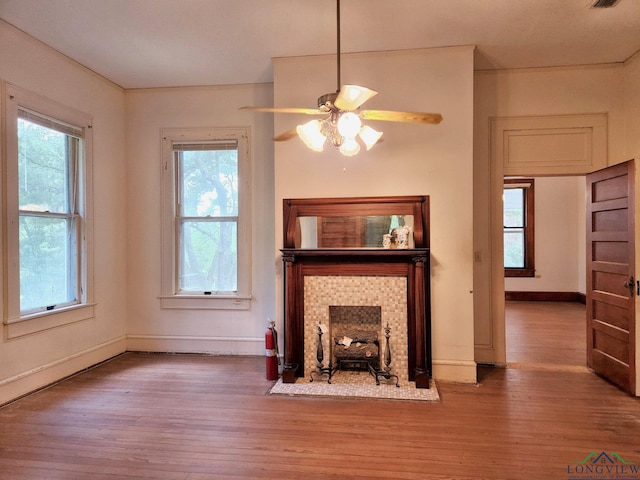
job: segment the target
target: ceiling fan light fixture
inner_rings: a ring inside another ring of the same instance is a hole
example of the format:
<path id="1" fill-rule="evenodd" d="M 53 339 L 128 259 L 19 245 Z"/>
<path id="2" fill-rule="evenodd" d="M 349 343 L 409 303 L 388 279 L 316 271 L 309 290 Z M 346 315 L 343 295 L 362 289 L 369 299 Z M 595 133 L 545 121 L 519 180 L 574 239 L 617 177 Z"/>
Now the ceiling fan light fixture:
<path id="1" fill-rule="evenodd" d="M 359 136 L 365 145 L 368 151 L 376 144 L 383 134 L 383 133 L 378 131 L 367 125 L 365 125 L 360 128 Z"/>
<path id="2" fill-rule="evenodd" d="M 324 145 L 326 138 L 322 133 L 322 123 L 318 120 L 312 120 L 302 125 L 297 125 L 296 130 L 299 137 L 305 144 L 308 148 L 314 151 L 319 152 L 323 151 Z"/>
<path id="3" fill-rule="evenodd" d="M 275 137 L 273 141 L 285 141 L 297 135 L 309 149 L 318 152 L 323 152 L 325 143 L 329 143 L 339 150 L 343 155 L 350 156 L 356 155 L 364 144 L 368 152 L 380 139 L 383 134 L 368 126 L 362 126 L 362 120 L 420 123 L 425 124 L 439 124 L 443 117 L 437 113 L 429 113 L 383 110 L 362 110 L 361 106 L 368 100 L 378 94 L 376 91 L 357 85 L 345 85 L 341 84 L 340 27 L 340 0 L 336 0 L 337 38 L 337 90 L 333 93 L 328 93 L 318 98 L 317 108 L 241 107 L 245 109 L 261 112 L 286 113 L 314 115 L 323 115 L 324 119 L 310 121 Z"/>

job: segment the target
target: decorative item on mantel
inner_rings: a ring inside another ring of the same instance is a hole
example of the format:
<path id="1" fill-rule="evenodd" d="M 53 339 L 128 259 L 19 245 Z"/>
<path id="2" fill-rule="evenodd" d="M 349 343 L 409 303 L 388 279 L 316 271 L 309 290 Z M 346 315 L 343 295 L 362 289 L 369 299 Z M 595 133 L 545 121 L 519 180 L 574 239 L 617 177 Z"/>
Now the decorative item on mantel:
<path id="1" fill-rule="evenodd" d="M 384 234 L 382 244 L 385 249 L 397 248 L 400 249 L 409 249 L 409 241 L 411 234 L 411 228 L 406 225 L 394 228 L 390 234 Z"/>
<path id="2" fill-rule="evenodd" d="M 397 248 L 402 248 L 404 249 L 409 248 L 409 236 L 411 232 L 411 228 L 406 225 L 399 227 L 395 228 L 393 232 L 395 233 Z"/>

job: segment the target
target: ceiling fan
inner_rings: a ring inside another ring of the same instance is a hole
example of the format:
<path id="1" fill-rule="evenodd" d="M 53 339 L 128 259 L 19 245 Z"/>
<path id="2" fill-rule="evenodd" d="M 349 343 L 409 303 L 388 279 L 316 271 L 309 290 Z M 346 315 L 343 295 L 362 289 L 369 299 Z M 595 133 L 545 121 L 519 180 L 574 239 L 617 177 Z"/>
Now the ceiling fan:
<path id="1" fill-rule="evenodd" d="M 337 4 L 337 87 L 336 93 L 328 93 L 318 97 L 317 108 L 273 107 L 260 107 L 246 106 L 240 108 L 258 112 L 289 113 L 324 116 L 322 120 L 313 120 L 281 134 L 274 138 L 274 141 L 286 141 L 298 135 L 309 148 L 315 151 L 322 151 L 327 141 L 339 149 L 342 154 L 349 156 L 357 154 L 360 150 L 360 141 L 369 150 L 381 137 L 382 133 L 367 125 L 362 125 L 362 120 L 420 123 L 427 124 L 439 124 L 443 118 L 439 113 L 432 113 L 382 110 L 360 110 L 362 105 L 378 93 L 366 87 L 355 85 L 341 85 L 340 28 L 340 0 L 336 0 Z"/>

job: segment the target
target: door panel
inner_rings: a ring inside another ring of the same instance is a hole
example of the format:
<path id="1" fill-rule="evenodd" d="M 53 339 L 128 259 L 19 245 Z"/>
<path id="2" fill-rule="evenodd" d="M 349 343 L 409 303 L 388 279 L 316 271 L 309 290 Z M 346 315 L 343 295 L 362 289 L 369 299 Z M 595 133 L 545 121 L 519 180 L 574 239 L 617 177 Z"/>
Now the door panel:
<path id="1" fill-rule="evenodd" d="M 628 309 L 624 307 L 620 307 L 615 305 L 598 301 L 593 301 L 593 317 L 598 319 L 603 322 L 618 328 L 623 329 L 628 331 L 629 327 Z"/>
<path id="2" fill-rule="evenodd" d="M 601 271 L 593 270 L 593 289 L 597 291 L 607 292 L 613 295 L 618 295 L 619 297 L 623 297 L 627 296 L 629 292 L 627 288 L 623 287 L 628 277 L 626 273 L 618 274 L 609 273 L 605 271 Z"/>
<path id="3" fill-rule="evenodd" d="M 616 177 L 608 178 L 599 181 L 593 192 L 593 202 L 600 202 L 612 199 L 621 198 L 621 193 L 626 192 L 627 185 L 626 184 L 627 179 L 623 176 Z M 601 172 L 607 170 L 607 169 L 599 171 Z"/>
<path id="4" fill-rule="evenodd" d="M 592 173 L 587 176 L 587 365 L 597 373 L 630 393 L 635 393 L 635 278 L 634 266 L 635 262 L 634 216 L 634 162 L 630 161 Z"/>
<path id="5" fill-rule="evenodd" d="M 629 262 L 627 249 L 620 249 L 618 244 L 614 242 L 597 242 L 593 244 L 593 261 L 605 262 L 615 264 L 628 264 Z"/>
<path id="6" fill-rule="evenodd" d="M 626 231 L 627 223 L 626 213 L 627 214 L 626 208 L 619 208 L 619 209 L 596 212 L 593 215 L 594 230 L 599 232 L 604 231 Z"/>

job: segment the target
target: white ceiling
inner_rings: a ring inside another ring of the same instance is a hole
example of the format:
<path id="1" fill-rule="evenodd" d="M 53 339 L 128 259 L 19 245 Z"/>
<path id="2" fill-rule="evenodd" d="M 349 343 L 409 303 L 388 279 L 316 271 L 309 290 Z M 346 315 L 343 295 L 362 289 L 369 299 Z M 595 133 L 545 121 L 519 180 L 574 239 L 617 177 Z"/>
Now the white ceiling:
<path id="1" fill-rule="evenodd" d="M 123 87 L 132 88 L 233 84 L 271 82 L 273 75 L 271 58 L 336 53 L 336 0 L 0 0 L 0 18 Z M 590 8 L 594 0 L 341 0 L 342 52 L 378 51 L 476 44 L 476 69 L 491 69 L 623 62 L 640 50 L 640 0 L 622 0 L 614 7 L 606 9 Z"/>

